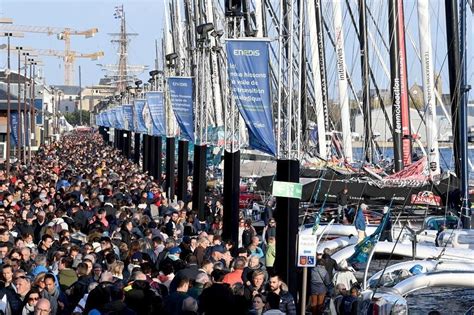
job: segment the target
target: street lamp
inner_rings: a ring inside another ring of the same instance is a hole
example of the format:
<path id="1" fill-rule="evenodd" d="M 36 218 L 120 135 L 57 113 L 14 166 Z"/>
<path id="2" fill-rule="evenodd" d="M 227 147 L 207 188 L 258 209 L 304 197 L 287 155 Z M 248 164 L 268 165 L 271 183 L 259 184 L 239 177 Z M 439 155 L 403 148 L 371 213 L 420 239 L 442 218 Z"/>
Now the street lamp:
<path id="1" fill-rule="evenodd" d="M 7 128 L 6 151 L 6 174 L 8 179 L 10 168 L 10 155 L 11 147 L 10 132 L 11 134 L 10 125 L 11 116 L 10 89 L 11 73 L 10 42 L 10 37 L 23 37 L 24 35 L 23 33 L 11 32 L 6 32 L 0 35 L 7 38 L 7 70 L 4 72 L 7 77 Z M 4 20 L 0 23 L 9 23 L 9 21 Z"/>

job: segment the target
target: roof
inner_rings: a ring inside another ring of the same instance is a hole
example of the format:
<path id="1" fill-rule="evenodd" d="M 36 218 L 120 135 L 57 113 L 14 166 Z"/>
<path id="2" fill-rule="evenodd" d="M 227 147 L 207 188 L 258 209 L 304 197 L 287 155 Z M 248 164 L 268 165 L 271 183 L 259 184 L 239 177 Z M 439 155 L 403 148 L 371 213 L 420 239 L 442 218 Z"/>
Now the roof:
<path id="1" fill-rule="evenodd" d="M 25 78 L 22 74 L 18 75 L 18 73 L 12 70 L 10 73 L 10 84 L 18 84 L 18 80 L 20 80 L 20 83 L 23 84 L 25 80 Z M 1 70 L 0 73 L 0 82 L 7 82 L 7 77 L 5 74 L 5 70 Z M 29 80 L 28 76 L 27 79 L 28 80 Z"/>
<path id="2" fill-rule="evenodd" d="M 81 88 L 80 86 L 76 86 L 58 85 L 52 85 L 52 87 L 61 90 L 64 94 L 65 95 L 79 95 L 81 90 Z"/>

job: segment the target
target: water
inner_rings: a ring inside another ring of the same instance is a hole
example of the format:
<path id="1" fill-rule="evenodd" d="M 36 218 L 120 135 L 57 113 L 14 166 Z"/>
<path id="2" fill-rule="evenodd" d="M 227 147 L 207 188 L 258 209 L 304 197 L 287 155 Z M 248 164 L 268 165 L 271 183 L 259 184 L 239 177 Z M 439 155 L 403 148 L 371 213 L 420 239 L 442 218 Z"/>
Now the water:
<path id="1" fill-rule="evenodd" d="M 454 171 L 454 157 L 452 148 L 439 148 L 440 156 L 440 167 L 444 170 L 450 169 L 448 170 Z M 354 160 L 362 161 L 364 157 L 363 154 L 363 148 L 354 148 L 353 151 Z M 385 158 L 393 159 L 393 148 L 389 147 L 390 148 L 381 148 L 382 152 Z M 469 161 L 472 161 L 474 164 L 474 148 L 472 149 L 468 149 Z M 469 169 L 470 172 L 469 175 L 470 180 L 474 180 L 474 170 L 471 165 Z M 421 156 L 421 152 L 418 154 Z"/>

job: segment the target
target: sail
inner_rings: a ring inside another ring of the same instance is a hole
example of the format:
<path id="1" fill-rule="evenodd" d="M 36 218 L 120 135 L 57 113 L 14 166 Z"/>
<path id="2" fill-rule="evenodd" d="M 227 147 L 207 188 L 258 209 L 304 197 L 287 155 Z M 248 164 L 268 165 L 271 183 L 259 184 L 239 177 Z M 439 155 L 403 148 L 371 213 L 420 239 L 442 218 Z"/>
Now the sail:
<path id="1" fill-rule="evenodd" d="M 438 131 L 436 117 L 436 99 L 434 93 L 434 68 L 432 56 L 431 31 L 430 26 L 429 5 L 428 1 L 418 0 L 417 6 L 421 62 L 422 68 L 423 90 L 423 94 L 425 109 L 426 140 L 427 144 L 429 172 L 430 170 L 430 178 L 440 174 L 439 155 L 437 136 Z"/>
<path id="2" fill-rule="evenodd" d="M 333 0 L 334 16 L 333 20 L 335 32 L 335 42 L 337 65 L 337 72 L 339 92 L 340 109 L 341 113 L 342 137 L 344 157 L 348 163 L 352 162 L 352 145 L 350 123 L 349 94 L 348 96 L 348 85 L 346 73 L 346 68 L 344 48 L 344 40 L 341 5 L 341 0 Z"/>
<path id="3" fill-rule="evenodd" d="M 308 24 L 309 32 L 311 57 L 313 77 L 314 87 L 315 106 L 317 123 L 317 130 L 319 154 L 323 159 L 328 157 L 326 138 L 326 126 L 325 119 L 326 115 L 323 100 L 323 91 L 321 79 L 321 69 L 319 61 L 321 57 L 319 54 L 319 41 L 316 22 L 314 18 L 316 15 L 315 1 L 308 1 L 307 3 L 308 17 Z"/>

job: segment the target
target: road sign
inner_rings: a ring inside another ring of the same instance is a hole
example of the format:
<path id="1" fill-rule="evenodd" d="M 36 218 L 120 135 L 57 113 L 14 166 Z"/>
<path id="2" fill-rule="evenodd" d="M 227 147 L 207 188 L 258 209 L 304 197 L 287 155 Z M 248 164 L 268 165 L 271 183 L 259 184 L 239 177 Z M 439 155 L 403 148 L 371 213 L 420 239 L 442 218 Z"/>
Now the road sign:
<path id="1" fill-rule="evenodd" d="M 315 267 L 316 263 L 317 235 L 299 235 L 298 240 L 298 254 L 297 267 Z"/>
<path id="2" fill-rule="evenodd" d="M 273 184 L 272 195 L 276 197 L 283 197 L 301 199 L 302 193 L 302 184 L 298 183 L 288 182 L 277 181 L 273 181 Z"/>

